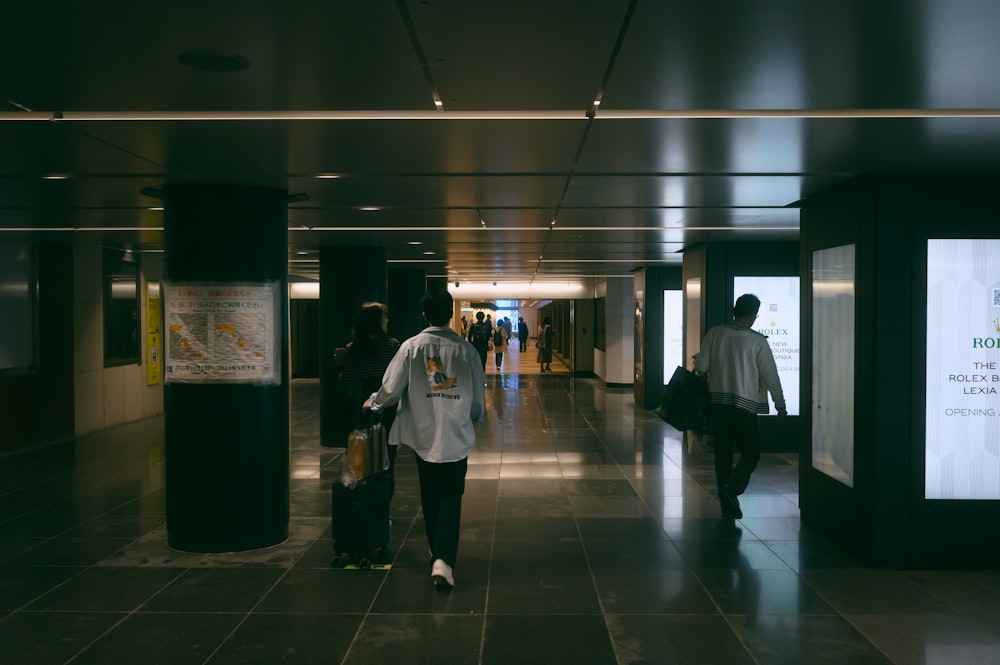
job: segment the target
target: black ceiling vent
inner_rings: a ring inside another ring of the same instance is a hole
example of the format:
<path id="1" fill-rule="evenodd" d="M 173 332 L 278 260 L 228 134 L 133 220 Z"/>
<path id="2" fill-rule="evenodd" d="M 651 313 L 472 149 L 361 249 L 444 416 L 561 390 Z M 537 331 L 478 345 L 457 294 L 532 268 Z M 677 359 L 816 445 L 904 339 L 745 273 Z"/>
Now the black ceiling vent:
<path id="1" fill-rule="evenodd" d="M 140 192 L 141 195 L 162 200 L 166 197 L 162 187 L 148 186 L 141 189 Z"/>
<path id="2" fill-rule="evenodd" d="M 309 195 L 305 193 L 289 193 L 287 196 L 287 203 L 296 203 L 306 201 L 310 199 Z"/>

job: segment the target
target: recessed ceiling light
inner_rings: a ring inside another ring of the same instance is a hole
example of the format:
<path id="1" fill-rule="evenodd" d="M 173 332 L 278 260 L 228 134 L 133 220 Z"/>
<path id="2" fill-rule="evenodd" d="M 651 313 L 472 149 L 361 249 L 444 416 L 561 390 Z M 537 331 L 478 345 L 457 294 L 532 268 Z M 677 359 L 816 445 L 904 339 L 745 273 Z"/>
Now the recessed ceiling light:
<path id="1" fill-rule="evenodd" d="M 420 241 L 410 241 L 406 244 L 411 245 L 422 245 L 422 242 Z"/>
<path id="2" fill-rule="evenodd" d="M 317 179 L 339 179 L 341 176 L 338 174 L 319 174 L 314 177 Z"/>
<path id="3" fill-rule="evenodd" d="M 381 208 L 373 206 L 366 206 L 359 209 L 362 211 L 379 211 Z"/>
<path id="4" fill-rule="evenodd" d="M 50 174 L 41 177 L 47 180 L 64 180 L 69 178 L 70 176 L 66 174 Z"/>
<path id="5" fill-rule="evenodd" d="M 436 253 L 432 251 L 426 251 L 422 253 L 424 254 L 422 255 L 433 255 Z"/>
<path id="6" fill-rule="evenodd" d="M 179 54 L 177 59 L 180 64 L 195 70 L 214 72 L 233 72 L 245 70 L 251 65 L 249 61 L 245 56 L 223 51 L 205 50 L 203 51 L 190 51 Z"/>

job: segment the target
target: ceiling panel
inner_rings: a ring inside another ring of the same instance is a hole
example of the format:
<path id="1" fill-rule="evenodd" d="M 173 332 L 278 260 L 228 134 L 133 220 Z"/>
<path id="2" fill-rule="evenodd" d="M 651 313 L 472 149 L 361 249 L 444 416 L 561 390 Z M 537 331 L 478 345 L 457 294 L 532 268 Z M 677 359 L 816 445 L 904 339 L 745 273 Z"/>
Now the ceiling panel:
<path id="1" fill-rule="evenodd" d="M 784 206 L 797 201 L 803 196 L 805 177 L 800 175 L 692 175 L 688 174 L 668 175 L 629 175 L 614 176 L 575 175 L 564 199 L 564 207 L 637 207 L 641 208 L 718 206 L 722 205 L 747 207 Z M 816 184 L 816 189 L 823 189 L 839 182 L 839 177 L 813 178 L 822 182 Z"/>
<path id="2" fill-rule="evenodd" d="M 0 122 L 0 175 L 5 177 L 20 176 L 38 177 L 50 174 L 89 174 L 130 176 L 140 174 L 160 173 L 163 169 L 162 153 L 143 154 L 128 150 L 90 134 L 81 126 L 48 122 Z"/>
<path id="3" fill-rule="evenodd" d="M 572 121 L 546 120 L 355 120 L 335 122 L 297 122 L 289 125 L 289 171 L 301 174 L 319 173 L 372 174 L 471 174 L 566 173 L 571 167 L 586 126 L 586 119 Z"/>
<path id="4" fill-rule="evenodd" d="M 440 92 L 445 110 L 578 109 L 582 112 L 590 107 L 599 91 L 608 61 L 628 6 L 627 0 L 602 1 L 588 0 L 515 0 L 502 3 L 480 3 L 463 0 L 435 0 L 431 2 L 409 2 L 413 19 L 430 66 L 429 71 Z"/>
<path id="5" fill-rule="evenodd" d="M 860 174 L 929 171 L 1000 172 L 1000 112 L 981 118 L 609 118 L 614 110 L 784 109 L 789 110 L 1000 108 L 1000 86 L 995 85 L 1000 4 L 993 0 L 886 0 L 866 3 L 835 0 L 713 3 L 564 0 L 479 3 L 462 0 L 408 0 L 348 3 L 313 0 L 140 3 L 113 0 L 96 4 L 16 3 L 4 9 L 5 40 L 0 40 L 0 111 L 23 118 L 34 112 L 349 111 L 354 119 L 187 120 L 15 121 L 0 115 L 0 241 L 29 237 L 162 251 L 162 200 L 147 193 L 177 180 L 261 185 L 289 190 L 289 257 L 292 274 L 316 277 L 319 248 L 336 244 L 384 246 L 391 266 L 424 268 L 429 274 L 509 280 L 628 274 L 647 265 L 674 265 L 694 243 L 796 242 L 801 200 Z M 217 50 L 245 57 L 248 68 L 231 72 L 196 70 L 179 64 L 178 55 L 189 50 Z M 373 112 L 400 111 L 396 119 L 372 119 Z M 483 112 L 477 120 L 448 115 L 464 111 Z M 586 116 L 599 96 L 595 118 Z"/>
<path id="6" fill-rule="evenodd" d="M 262 0 L 173 1 L 168 3 L 110 1 L 98 3 L 60 3 L 57 8 L 45 3 L 18 3 L 5 7 L 5 23 L 21 29 L 6 31 L 2 50 L 11 57 L 3 58 L 4 97 L 38 111 L 101 111 L 335 109 L 434 108 L 405 27 L 391 2 L 354 3 L 289 0 L 279 3 Z M 179 65 L 177 57 L 187 51 L 218 51 L 243 56 L 250 67 L 238 72 L 198 71 Z"/>
<path id="7" fill-rule="evenodd" d="M 779 0 L 761 4 L 727 0 L 711 3 L 639 2 L 601 107 L 695 109 L 1000 107 L 1000 90 L 994 85 L 989 63 L 1000 59 L 1000 43 L 989 34 L 1000 21 L 1000 4 L 989 0 L 885 0 L 865 2 Z"/>
<path id="8" fill-rule="evenodd" d="M 529 175 L 478 174 L 458 175 L 441 174 L 375 175 L 360 175 L 355 174 L 336 178 L 289 178 L 289 191 L 310 193 L 309 205 L 334 207 L 369 206 L 416 208 L 459 208 L 488 210 L 492 208 L 513 206 L 524 207 L 530 206 L 552 208 L 556 206 L 567 179 L 567 175 Z"/>
<path id="9" fill-rule="evenodd" d="M 799 174 L 815 169 L 804 161 L 808 124 L 806 120 L 786 118 L 763 118 L 759 119 L 716 119 L 598 120 L 594 122 L 578 164 L 579 170 L 585 172 L 663 173 L 698 174 Z M 841 171 L 842 167 L 832 165 L 823 170 Z"/>

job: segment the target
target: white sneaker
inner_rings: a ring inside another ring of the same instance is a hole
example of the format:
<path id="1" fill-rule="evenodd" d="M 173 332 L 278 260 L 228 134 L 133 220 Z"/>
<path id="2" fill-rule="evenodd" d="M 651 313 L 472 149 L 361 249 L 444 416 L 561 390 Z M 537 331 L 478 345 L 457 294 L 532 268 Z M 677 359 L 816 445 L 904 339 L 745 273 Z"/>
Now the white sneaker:
<path id="1" fill-rule="evenodd" d="M 444 586 L 453 587 L 455 586 L 452 570 L 452 567 L 441 559 L 436 559 L 433 563 L 431 577 L 434 585 L 440 587 Z"/>

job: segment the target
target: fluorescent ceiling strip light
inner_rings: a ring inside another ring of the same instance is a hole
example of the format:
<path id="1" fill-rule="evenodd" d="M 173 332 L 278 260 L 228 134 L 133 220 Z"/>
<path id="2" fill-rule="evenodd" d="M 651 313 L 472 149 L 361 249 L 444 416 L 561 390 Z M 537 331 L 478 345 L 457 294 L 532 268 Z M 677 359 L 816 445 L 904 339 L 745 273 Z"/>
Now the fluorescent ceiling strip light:
<path id="1" fill-rule="evenodd" d="M 917 119 L 934 118 L 1000 118 L 1000 109 L 963 109 L 959 108 L 953 109 L 863 108 L 861 109 L 714 109 L 642 110 L 601 110 L 596 117 L 609 120 L 620 119 L 760 119 L 782 118 L 801 119 L 894 119 L 913 118 Z"/>
<path id="2" fill-rule="evenodd" d="M 676 226 L 646 226 L 638 227 L 634 226 L 622 227 L 611 226 L 589 227 L 559 227 L 555 230 L 559 232 L 613 231 L 645 231 L 652 232 L 675 231 L 741 231 L 745 230 L 762 231 L 790 231 L 799 230 L 799 226 L 756 226 L 724 227 L 686 226 L 678 225 Z M 541 227 L 530 227 L 516 230 L 545 230 Z M 492 229 L 496 230 L 508 230 L 506 229 Z"/>
<path id="3" fill-rule="evenodd" d="M 564 283 L 569 280 L 578 279 L 582 280 L 594 278 L 616 277 L 629 278 L 635 277 L 633 273 L 613 274 L 593 274 L 565 273 L 551 273 L 537 274 L 532 278 L 535 282 L 544 283 Z M 447 278 L 451 281 L 469 282 L 494 281 L 494 276 L 489 273 L 467 273 L 458 274 L 450 273 L 439 275 Z M 499 284 L 521 281 L 526 278 L 511 277 L 507 279 L 499 278 L 495 280 Z"/>
<path id="4" fill-rule="evenodd" d="M 652 232 L 675 231 L 795 231 L 800 229 L 799 225 L 790 226 L 751 226 L 729 227 L 681 226 L 605 226 L 583 227 L 557 227 L 554 231 L 558 233 L 596 231 L 641 231 Z M 289 226 L 289 232 L 305 232 L 309 231 L 332 232 L 426 232 L 476 231 L 482 228 L 477 226 L 391 227 L 328 227 L 320 226 L 303 228 L 301 225 Z M 547 226 L 527 227 L 490 227 L 490 232 L 513 232 L 550 231 L 552 227 Z"/>
<path id="5" fill-rule="evenodd" d="M 587 110 L 432 111 L 416 110 L 394 110 L 230 111 L 72 112 L 0 112 L 0 121 L 119 122 L 170 121 L 338 121 L 361 120 L 588 120 L 594 112 L 592 108 Z M 763 119 L 776 118 L 809 119 L 1000 118 L 1000 109 L 990 108 L 917 109 L 903 108 L 861 108 L 854 109 L 600 109 L 593 117 L 597 120 L 675 119 Z"/>
<path id="6" fill-rule="evenodd" d="M 140 231 L 163 231 L 165 227 L 79 227 L 74 230 L 81 231 L 85 231 L 89 232 L 94 231 L 101 231 L 105 232 L 114 231 L 127 231 L 131 232 Z"/>
<path id="7" fill-rule="evenodd" d="M 54 120 L 54 114 L 50 113 L 30 112 L 0 112 L 0 121 L 37 121 L 46 122 Z"/>
<path id="8" fill-rule="evenodd" d="M 329 111 L 320 110 L 316 111 L 246 111 L 242 112 L 224 111 L 124 112 L 66 112 L 61 114 L 49 114 L 49 119 L 64 122 L 84 121 L 88 122 L 117 121 L 144 122 L 149 121 L 339 121 L 364 120 L 586 120 L 586 116 L 578 111 L 539 111 L 535 110 L 515 111 L 455 111 L 381 110 Z"/>
<path id="9" fill-rule="evenodd" d="M 543 263 L 671 263 L 681 261 L 681 258 L 671 259 L 646 259 L 624 258 L 618 258 L 616 259 L 539 259 Z"/>
<path id="10" fill-rule="evenodd" d="M 148 231 L 164 231 L 163 227 L 2 227 L 0 232 L 10 232 L 14 231 L 25 232 L 108 232 L 121 231 L 125 232 Z"/>
<path id="11" fill-rule="evenodd" d="M 27 227 L 6 227 L 0 228 L 0 232 L 70 232 L 80 230 L 76 227 L 49 227 L 45 228 Z"/>
<path id="12" fill-rule="evenodd" d="M 678 231 L 799 231 L 799 226 L 712 227 L 679 227 L 562 227 L 560 231 L 629 231 L 652 232 Z M 472 230 L 479 227 L 406 227 L 388 228 L 356 227 L 314 227 L 306 229 L 296 226 L 287 229 L 291 232 L 315 231 L 320 232 L 409 232 L 417 231 L 428 232 L 442 232 Z M 61 231 L 108 232 L 121 231 L 126 232 L 149 231 L 165 231 L 163 226 L 144 226 L 140 227 L 0 227 L 0 231 Z M 548 230 L 542 227 L 509 227 L 490 229 L 496 231 L 519 232 Z"/>

